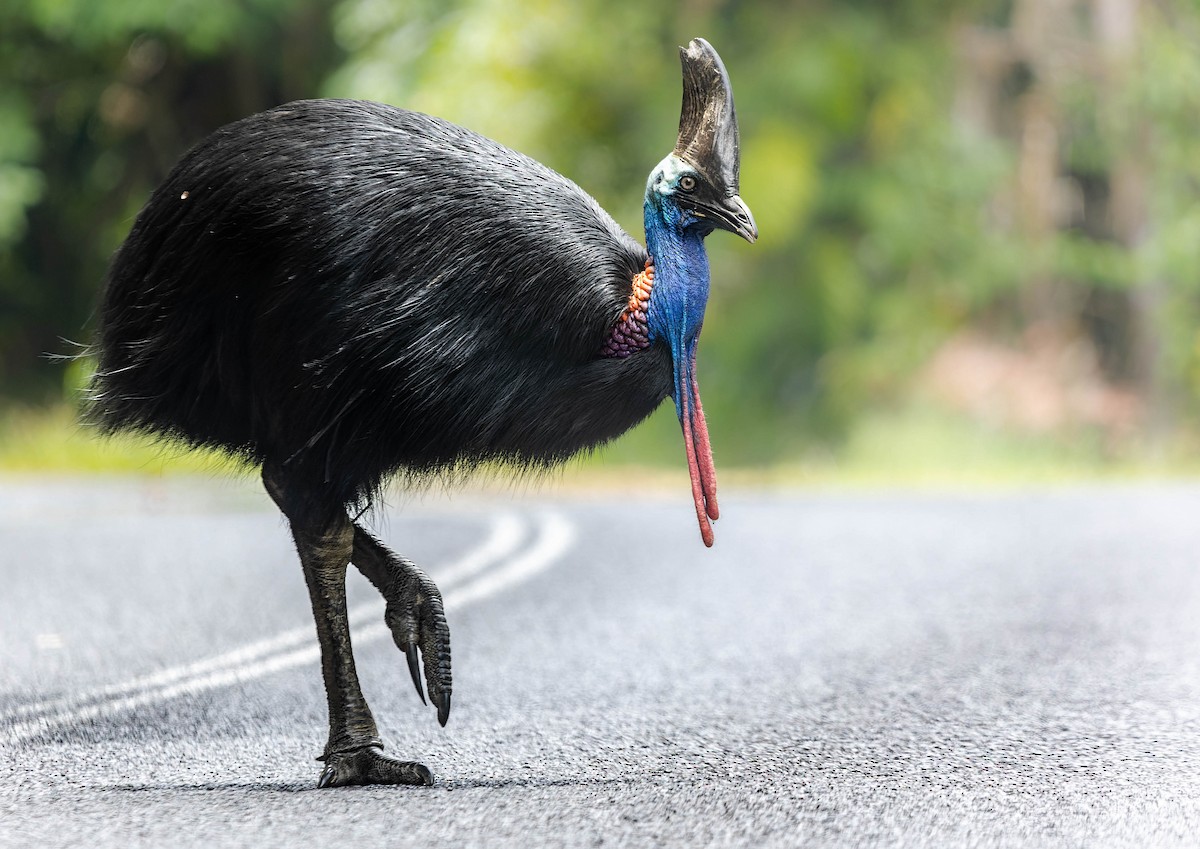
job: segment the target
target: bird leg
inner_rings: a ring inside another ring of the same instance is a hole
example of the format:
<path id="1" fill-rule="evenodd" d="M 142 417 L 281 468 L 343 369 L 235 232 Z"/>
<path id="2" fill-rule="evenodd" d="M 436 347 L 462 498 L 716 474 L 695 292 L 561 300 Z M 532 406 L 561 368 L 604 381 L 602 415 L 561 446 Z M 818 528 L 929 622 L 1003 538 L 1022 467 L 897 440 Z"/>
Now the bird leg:
<path id="1" fill-rule="evenodd" d="M 386 601 L 385 621 L 390 629 L 396 644 L 406 656 L 409 670 L 414 685 L 423 702 L 425 697 L 422 687 L 418 654 L 419 648 L 430 699 L 437 708 L 439 724 L 445 726 L 450 712 L 452 683 L 449 633 L 440 592 L 432 580 L 412 563 L 394 553 L 356 523 L 354 527 L 352 561 L 379 591 Z"/>
<path id="2" fill-rule="evenodd" d="M 297 492 L 289 489 L 285 477 L 277 467 L 264 466 L 263 477 L 267 491 L 288 518 L 307 583 L 321 652 L 322 669 L 328 701 L 330 732 L 322 759 L 325 763 L 317 787 L 374 784 L 408 784 L 433 785 L 432 773 L 424 765 L 392 758 L 383 753 L 383 744 L 357 678 L 347 614 L 345 580 L 356 531 L 342 507 L 330 512 L 311 509 Z"/>

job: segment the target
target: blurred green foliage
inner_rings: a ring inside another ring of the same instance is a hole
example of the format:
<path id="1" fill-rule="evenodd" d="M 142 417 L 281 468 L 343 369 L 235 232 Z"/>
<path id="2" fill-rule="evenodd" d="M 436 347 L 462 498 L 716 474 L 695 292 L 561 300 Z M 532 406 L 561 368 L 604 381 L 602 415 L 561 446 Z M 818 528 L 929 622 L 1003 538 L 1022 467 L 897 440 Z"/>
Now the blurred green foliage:
<path id="1" fill-rule="evenodd" d="M 0 14 L 0 396 L 45 402 L 62 395 L 63 367 L 39 355 L 73 350 L 60 339 L 85 340 L 104 265 L 150 190 L 187 146 L 228 120 L 300 96 L 341 96 L 383 100 L 457 121 L 546 162 L 590 191 L 632 233 L 641 235 L 641 198 L 647 171 L 672 147 L 678 115 L 677 45 L 702 34 L 718 47 L 733 77 L 742 132 L 742 194 L 757 216 L 762 238 L 752 247 L 718 235 L 709 241 L 715 282 L 701 349 L 701 382 L 721 460 L 746 466 L 790 460 L 852 440 L 869 413 L 908 403 L 922 369 L 947 340 L 970 329 L 1017 346 L 1029 328 L 1050 325 L 1087 339 L 1111 384 L 1129 387 L 1152 411 L 1141 424 L 1186 421 L 1200 390 L 1200 11 L 1192 2 L 1108 3 L 1137 13 L 1129 38 L 1105 28 L 1100 2 L 1079 0 L 1054 21 L 1031 0 L 767 0 L 763 2 L 588 0 L 567 4 L 543 0 L 138 0 L 17 0 Z M 619 449 L 637 460 L 675 460 L 678 428 L 668 410 Z"/>
<path id="2" fill-rule="evenodd" d="M 101 4 L 86 0 L 17 0 L 0 5 L 0 260 L 0 397 L 48 402 L 62 397 L 62 364 L 51 357 L 79 352 L 73 342 L 87 342 L 91 315 L 108 258 L 126 233 L 139 206 L 186 148 L 219 125 L 281 101 L 312 94 L 342 55 L 331 37 L 328 5 L 317 0 L 130 0 Z"/>

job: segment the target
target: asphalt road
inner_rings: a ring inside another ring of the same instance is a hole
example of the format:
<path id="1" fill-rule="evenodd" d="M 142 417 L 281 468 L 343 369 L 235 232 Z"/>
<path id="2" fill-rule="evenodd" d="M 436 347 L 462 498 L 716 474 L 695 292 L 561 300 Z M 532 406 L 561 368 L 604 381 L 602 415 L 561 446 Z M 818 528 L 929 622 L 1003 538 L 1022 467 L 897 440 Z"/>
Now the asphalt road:
<path id="1" fill-rule="evenodd" d="M 700 546 L 688 501 L 494 497 L 428 502 L 385 514 L 375 525 L 385 539 L 443 581 L 454 639 L 454 711 L 445 730 L 411 690 L 402 658 L 379 625 L 382 607 L 361 577 L 351 582 L 360 675 L 391 752 L 424 761 L 438 776 L 435 787 L 314 790 L 325 732 L 324 701 L 303 580 L 285 527 L 261 496 L 237 484 L 4 484 L 0 490 L 0 846 L 1031 846 L 1200 846 L 1200 486 L 1169 485 L 988 494 L 728 494 L 712 551 Z"/>

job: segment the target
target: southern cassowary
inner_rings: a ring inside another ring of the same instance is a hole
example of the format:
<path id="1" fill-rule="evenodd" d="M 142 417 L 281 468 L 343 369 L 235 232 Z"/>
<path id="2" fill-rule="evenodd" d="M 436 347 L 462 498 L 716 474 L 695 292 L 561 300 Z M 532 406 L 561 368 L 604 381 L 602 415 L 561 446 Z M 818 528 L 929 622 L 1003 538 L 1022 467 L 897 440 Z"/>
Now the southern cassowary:
<path id="1" fill-rule="evenodd" d="M 487 138 L 433 117 L 376 103 L 340 100 L 295 101 L 218 129 L 189 152 L 150 198 L 111 264 L 100 313 L 98 369 L 91 387 L 90 418 L 106 431 L 132 429 L 198 446 L 216 446 L 261 465 L 266 490 L 288 519 L 311 595 L 329 704 L 330 728 L 319 785 L 433 782 L 427 767 L 386 756 L 357 679 L 346 615 L 345 576 L 351 561 L 387 599 L 386 619 L 421 694 L 420 668 L 443 726 L 452 706 L 449 634 L 438 589 L 418 568 L 383 545 L 351 518 L 394 473 L 420 477 L 496 461 L 527 467 L 548 466 L 615 437 L 642 420 L 670 393 L 682 425 L 697 515 L 706 545 L 718 514 L 711 451 L 695 379 L 695 355 L 710 285 L 704 238 L 716 227 L 755 241 L 757 225 L 738 194 L 738 133 L 729 76 L 713 47 L 699 38 L 682 50 L 683 96 L 678 145 L 651 171 L 645 195 L 646 249 L 625 233 L 588 194 L 556 172 Z"/>

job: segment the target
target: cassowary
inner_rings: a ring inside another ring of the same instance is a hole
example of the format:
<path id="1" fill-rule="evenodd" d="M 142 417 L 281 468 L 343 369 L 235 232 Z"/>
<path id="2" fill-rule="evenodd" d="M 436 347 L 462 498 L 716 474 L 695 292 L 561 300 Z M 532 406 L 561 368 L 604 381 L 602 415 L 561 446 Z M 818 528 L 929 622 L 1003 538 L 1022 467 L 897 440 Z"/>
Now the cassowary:
<path id="1" fill-rule="evenodd" d="M 376 103 L 314 99 L 286 104 L 219 129 L 187 154 L 150 198 L 111 264 L 99 315 L 98 366 L 91 388 L 90 419 L 106 431 L 135 430 L 196 446 L 218 447 L 261 466 L 265 488 L 288 520 L 312 599 L 331 724 L 319 786 L 377 783 L 431 784 L 427 767 L 387 756 L 358 683 L 346 619 L 346 567 L 351 561 L 385 597 L 387 622 L 423 700 L 420 669 L 442 726 L 451 710 L 450 637 L 438 588 L 414 564 L 388 550 L 353 518 L 391 475 L 426 476 L 498 461 L 526 467 L 549 466 L 622 434 L 672 394 L 682 427 L 697 515 L 706 545 L 718 514 L 712 458 L 695 376 L 696 349 L 710 286 L 704 239 L 716 227 L 755 241 L 756 223 L 740 197 L 738 133 L 729 76 L 713 47 L 698 38 L 682 49 L 683 97 L 678 144 L 651 172 L 645 195 L 645 250 L 586 193 L 555 171 L 486 138 L 437 118 Z"/>

